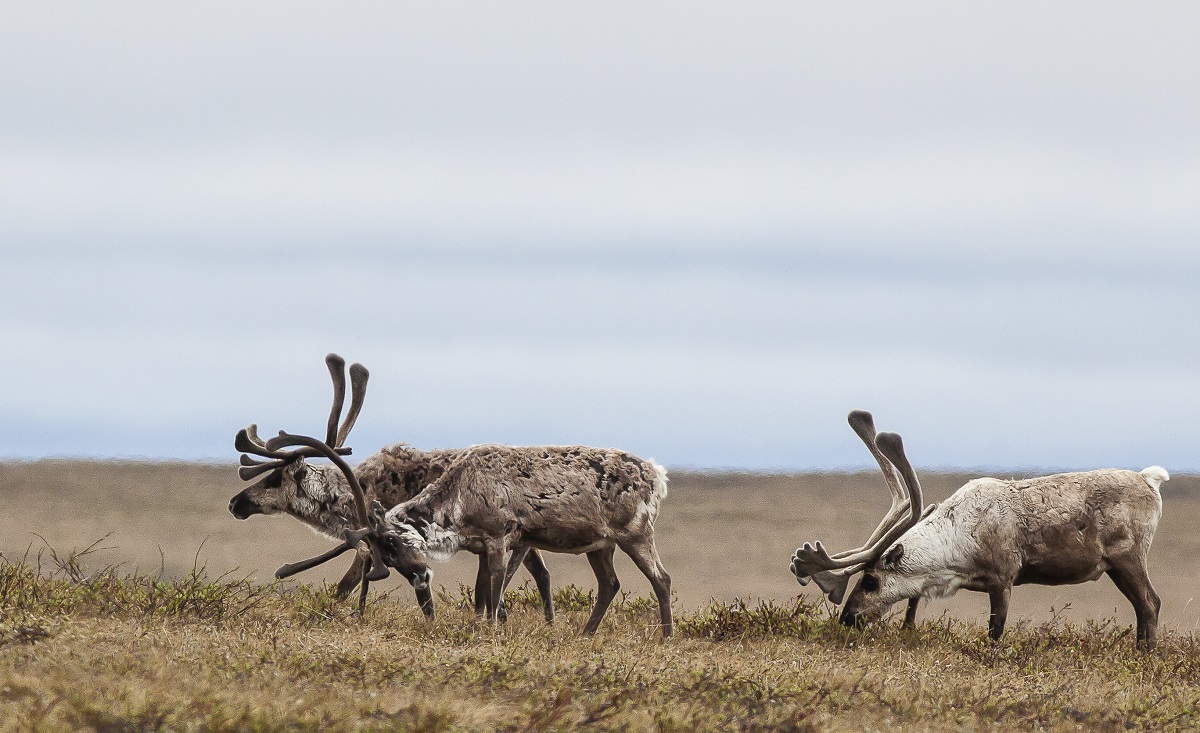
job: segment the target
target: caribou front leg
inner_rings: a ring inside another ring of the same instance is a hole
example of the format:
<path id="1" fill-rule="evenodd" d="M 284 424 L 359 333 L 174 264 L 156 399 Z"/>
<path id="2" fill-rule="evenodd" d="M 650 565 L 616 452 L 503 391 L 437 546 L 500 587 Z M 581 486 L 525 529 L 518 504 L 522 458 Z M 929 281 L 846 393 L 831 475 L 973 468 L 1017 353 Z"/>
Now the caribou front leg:
<path id="1" fill-rule="evenodd" d="M 1011 584 L 1002 587 L 989 590 L 990 609 L 989 620 L 989 635 L 992 640 L 999 640 L 1005 628 L 1011 592 Z"/>
<path id="2" fill-rule="evenodd" d="M 480 554 L 479 558 L 477 574 L 475 586 L 474 611 L 477 616 L 486 616 L 488 600 L 490 595 L 490 585 L 491 581 L 488 564 L 488 559 L 486 554 Z"/>
<path id="3" fill-rule="evenodd" d="M 494 624 L 498 622 L 499 607 L 503 594 L 506 571 L 505 555 L 506 551 L 506 537 L 489 539 L 485 543 L 485 549 L 484 556 L 488 565 L 488 571 L 490 578 L 490 590 L 486 605 L 487 619 Z"/>

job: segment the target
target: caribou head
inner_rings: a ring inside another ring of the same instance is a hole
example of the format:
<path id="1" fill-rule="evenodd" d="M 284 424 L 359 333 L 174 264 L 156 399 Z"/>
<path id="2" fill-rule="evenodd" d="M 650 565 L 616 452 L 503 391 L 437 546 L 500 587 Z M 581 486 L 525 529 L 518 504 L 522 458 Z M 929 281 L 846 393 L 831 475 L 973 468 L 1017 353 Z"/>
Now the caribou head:
<path id="1" fill-rule="evenodd" d="M 306 464 L 305 457 L 325 457 L 316 449 L 300 449 L 277 454 L 281 457 L 272 457 L 266 443 L 258 436 L 256 425 L 252 424 L 236 434 L 235 447 L 242 452 L 239 476 L 244 480 L 252 480 L 261 476 L 255 483 L 233 497 L 229 504 L 229 511 L 240 520 L 256 514 L 289 513 L 303 520 L 310 519 L 323 512 L 332 512 L 347 518 L 354 513 L 352 496 L 334 467 Z M 345 362 L 338 354 L 329 354 L 325 359 L 334 385 L 334 397 L 329 417 L 325 445 L 340 455 L 348 455 L 352 451 L 343 445 L 362 408 L 369 373 L 360 363 L 350 366 L 350 379 L 353 396 L 349 412 L 339 428 L 338 422 L 344 403 L 346 387 Z M 269 461 L 257 460 L 250 455 L 270 457 Z M 346 522 L 332 522 L 333 527 Z"/>
<path id="2" fill-rule="evenodd" d="M 349 367 L 352 398 L 350 410 L 339 426 L 346 390 L 345 361 L 335 353 L 325 358 L 334 386 L 334 397 L 324 442 L 312 437 L 281 432 L 276 437 L 263 441 L 253 424 L 239 431 L 235 438 L 235 448 L 242 452 L 239 475 L 243 480 L 261 479 L 232 498 L 228 509 L 241 520 L 258 513 L 286 512 L 311 516 L 315 504 L 340 516 L 339 546 L 312 558 L 285 565 L 276 571 L 276 577 L 282 579 L 317 566 L 364 545 L 369 554 L 363 574 L 363 599 L 367 582 L 388 578 L 390 567 L 397 570 L 415 589 L 422 609 L 428 617 L 433 615 L 432 596 L 429 585 L 432 576 L 423 553 L 403 541 L 398 533 L 387 524 L 382 506 L 375 502 L 368 506 L 364 492 L 352 469 L 342 457 L 352 452 L 344 443 L 362 408 L 369 372 L 359 363 Z M 306 464 L 305 458 L 326 458 L 335 468 Z"/>
<path id="3" fill-rule="evenodd" d="M 855 410 L 848 415 L 848 422 L 879 464 L 892 496 L 892 503 L 885 516 L 862 547 L 830 555 L 819 540 L 814 544 L 806 543 L 795 551 L 791 564 L 791 571 L 802 585 L 814 580 L 833 604 L 841 604 L 851 578 L 861 571 L 865 575 L 852 592 L 840 617 L 842 624 L 856 625 L 865 618 L 880 614 L 896 601 L 909 596 L 880 595 L 880 577 L 874 570 L 882 563 L 887 563 L 895 550 L 892 545 L 920 519 L 923 506 L 922 491 L 914 471 L 905 457 L 901 437 L 894 433 L 877 434 L 870 412 Z M 914 598 L 909 605 L 906 623 L 911 624 L 915 618 L 916 602 Z M 894 597 L 890 602 L 871 602 L 886 597 Z"/>

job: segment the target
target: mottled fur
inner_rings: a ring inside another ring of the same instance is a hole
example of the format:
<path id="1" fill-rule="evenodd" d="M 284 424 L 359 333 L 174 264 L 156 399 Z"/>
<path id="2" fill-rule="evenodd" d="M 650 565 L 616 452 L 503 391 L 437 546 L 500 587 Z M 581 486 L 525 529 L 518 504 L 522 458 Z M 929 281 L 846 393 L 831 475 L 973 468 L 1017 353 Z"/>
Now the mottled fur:
<path id="1" fill-rule="evenodd" d="M 388 520 L 405 529 L 436 526 L 439 533 L 454 533 L 458 547 L 488 556 L 494 597 L 498 597 L 506 579 L 501 561 L 508 549 L 520 552 L 528 548 L 570 553 L 586 553 L 599 582 L 598 600 L 584 632 L 594 632 L 620 585 L 611 562 L 616 546 L 626 552 L 649 579 L 659 601 L 663 635 L 671 634 L 670 578 L 660 562 L 654 542 L 654 523 L 662 500 L 667 496 L 666 469 L 622 451 L 574 446 L 523 447 L 484 445 L 465 450 L 427 490 L 389 511 Z M 420 536 L 407 532 L 407 543 L 423 550 L 427 548 Z M 495 607 L 488 605 L 489 615 L 494 618 Z"/>
<path id="2" fill-rule="evenodd" d="M 249 514 L 288 514 L 332 539 L 340 539 L 342 530 L 356 525 L 352 495 L 346 478 L 336 467 L 325 464 L 310 464 L 299 458 L 292 463 L 268 474 L 235 496 L 230 503 L 231 511 Z M 367 501 L 377 500 L 386 508 L 390 508 L 416 495 L 429 483 L 439 477 L 457 455 L 457 451 L 420 451 L 403 444 L 396 444 L 367 458 L 353 469 L 363 488 Z"/>
<path id="3" fill-rule="evenodd" d="M 287 514 L 303 522 L 324 536 L 340 541 L 343 530 L 357 528 L 352 494 L 346 478 L 336 467 L 325 464 L 310 464 L 301 459 L 268 474 L 230 500 L 230 512 L 243 519 L 253 514 Z M 459 450 L 422 451 L 405 444 L 394 444 L 365 459 L 354 468 L 354 473 L 362 487 L 368 504 L 375 499 L 387 510 L 416 496 L 433 481 L 437 480 L 463 451 Z M 553 614 L 549 591 L 549 576 L 540 557 L 533 553 L 524 558 L 542 593 L 548 620 Z M 364 556 L 359 555 L 338 585 L 338 595 L 343 598 L 360 580 Z M 477 603 L 481 612 L 486 599 L 477 590 Z M 481 556 L 480 579 L 487 575 Z"/>
<path id="4" fill-rule="evenodd" d="M 1160 602 L 1147 574 L 1146 559 L 1162 510 L 1159 488 L 1170 476 L 1158 466 L 1140 472 L 1112 469 L 1062 474 L 1022 480 L 977 479 L 968 483 L 927 514 L 866 568 L 863 577 L 849 596 L 841 620 L 855 624 L 861 617 L 875 615 L 902 599 L 947 597 L 962 588 L 988 593 L 991 601 L 990 634 L 997 639 L 1004 630 L 1011 586 L 1029 583 L 1056 585 L 1092 581 L 1106 572 L 1135 608 L 1139 646 L 1154 646 Z"/>

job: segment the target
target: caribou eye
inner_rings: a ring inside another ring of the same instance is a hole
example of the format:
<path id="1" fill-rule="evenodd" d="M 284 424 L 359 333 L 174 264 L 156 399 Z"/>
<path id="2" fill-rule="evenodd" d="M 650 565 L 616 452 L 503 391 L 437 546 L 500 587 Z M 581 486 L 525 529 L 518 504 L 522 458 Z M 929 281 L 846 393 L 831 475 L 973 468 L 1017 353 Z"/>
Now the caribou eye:
<path id="1" fill-rule="evenodd" d="M 880 582 L 877 577 L 870 575 L 864 575 L 861 584 L 862 589 L 866 592 L 871 593 L 878 591 L 880 587 Z"/>
<path id="2" fill-rule="evenodd" d="M 264 486 L 268 488 L 279 488 L 282 484 L 283 475 L 281 470 L 277 469 L 271 472 L 265 481 Z"/>

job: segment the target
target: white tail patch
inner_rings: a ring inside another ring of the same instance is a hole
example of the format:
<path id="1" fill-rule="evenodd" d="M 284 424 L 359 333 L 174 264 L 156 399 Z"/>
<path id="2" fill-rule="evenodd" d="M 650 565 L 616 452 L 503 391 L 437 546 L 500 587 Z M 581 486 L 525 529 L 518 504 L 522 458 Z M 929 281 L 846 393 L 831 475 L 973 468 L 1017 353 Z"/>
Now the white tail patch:
<path id="1" fill-rule="evenodd" d="M 656 473 L 654 483 L 656 491 L 659 495 L 659 500 L 665 499 L 668 494 L 668 480 L 667 469 L 651 459 L 650 462 Z"/>
<path id="2" fill-rule="evenodd" d="M 1163 468 L 1159 466 L 1151 466 L 1141 471 L 1140 474 L 1152 488 L 1158 491 L 1163 483 L 1170 479 L 1169 473 Z"/>

